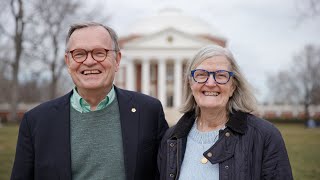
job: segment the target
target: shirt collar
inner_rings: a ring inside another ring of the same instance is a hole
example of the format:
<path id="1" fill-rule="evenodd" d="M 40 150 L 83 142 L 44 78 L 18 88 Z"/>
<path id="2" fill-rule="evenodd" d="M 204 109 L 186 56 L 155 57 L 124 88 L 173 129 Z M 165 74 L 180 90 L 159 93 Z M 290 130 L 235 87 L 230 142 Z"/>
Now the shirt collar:
<path id="1" fill-rule="evenodd" d="M 82 113 L 91 112 L 90 105 L 81 97 L 77 91 L 76 87 L 73 88 L 73 93 L 70 99 L 71 105 L 74 109 Z M 100 110 L 106 107 L 110 104 L 112 103 L 115 98 L 115 92 L 114 87 L 113 85 L 110 91 L 107 95 L 98 105 L 95 111 Z"/>

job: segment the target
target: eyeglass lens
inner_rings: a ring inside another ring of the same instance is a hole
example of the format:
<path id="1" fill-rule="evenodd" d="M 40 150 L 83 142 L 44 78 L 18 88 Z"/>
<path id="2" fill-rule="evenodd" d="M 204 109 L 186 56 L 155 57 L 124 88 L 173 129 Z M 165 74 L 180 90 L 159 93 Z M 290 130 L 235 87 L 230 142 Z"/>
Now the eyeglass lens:
<path id="1" fill-rule="evenodd" d="M 101 48 L 97 48 L 99 49 L 94 49 L 91 51 L 87 51 L 84 49 L 76 49 L 69 52 L 71 53 L 74 60 L 78 62 L 82 62 L 86 60 L 89 52 L 91 52 L 91 55 L 94 60 L 99 61 L 104 61 L 107 56 L 107 54 L 108 50 Z"/>
<path id="2" fill-rule="evenodd" d="M 224 84 L 228 82 L 230 78 L 230 73 L 227 71 L 223 70 L 219 70 L 214 72 L 210 72 L 205 70 L 199 69 L 198 69 L 193 72 L 193 77 L 196 82 L 201 83 L 205 83 L 209 78 L 211 73 L 212 74 L 213 74 L 214 79 L 217 83 L 222 84 Z"/>

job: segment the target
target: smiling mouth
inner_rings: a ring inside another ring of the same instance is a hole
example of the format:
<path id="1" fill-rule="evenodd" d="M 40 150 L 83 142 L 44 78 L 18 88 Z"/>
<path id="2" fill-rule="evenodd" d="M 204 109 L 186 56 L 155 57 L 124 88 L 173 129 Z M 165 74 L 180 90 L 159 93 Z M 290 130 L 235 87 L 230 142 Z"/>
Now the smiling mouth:
<path id="1" fill-rule="evenodd" d="M 210 92 L 206 91 L 202 93 L 206 96 L 217 96 L 221 93 L 217 92 Z"/>
<path id="2" fill-rule="evenodd" d="M 85 70 L 81 72 L 83 75 L 88 75 L 95 74 L 99 74 L 102 72 L 98 70 Z"/>

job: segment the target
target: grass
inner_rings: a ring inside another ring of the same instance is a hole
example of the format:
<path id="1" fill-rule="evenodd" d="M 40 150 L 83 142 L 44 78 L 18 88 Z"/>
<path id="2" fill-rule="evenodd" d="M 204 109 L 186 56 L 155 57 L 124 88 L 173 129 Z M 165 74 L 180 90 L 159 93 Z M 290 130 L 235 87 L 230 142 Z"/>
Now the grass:
<path id="1" fill-rule="evenodd" d="M 306 129 L 303 125 L 299 124 L 275 124 L 280 130 L 285 140 L 295 180 L 315 180 L 319 179 L 320 175 L 320 130 L 319 128 L 313 129 Z M 0 128 L 0 179 L 6 180 L 10 178 L 11 169 L 14 156 L 17 137 L 18 129 L 18 125 L 10 125 Z"/>
<path id="2" fill-rule="evenodd" d="M 319 153 L 320 145 L 320 128 L 310 129 L 306 129 L 303 125 L 291 124 L 278 124 L 277 126 L 280 130 L 285 140 L 286 145 L 288 152 L 293 172 L 294 178 L 296 180 L 318 180 L 320 176 L 320 151 Z"/>
<path id="3" fill-rule="evenodd" d="M 16 125 L 8 125 L 4 126 L 3 124 L 3 127 L 0 127 L 0 179 L 2 180 L 6 180 L 10 179 L 10 175 L 12 167 L 12 164 L 14 159 L 16 144 L 18 132 L 18 126 Z"/>

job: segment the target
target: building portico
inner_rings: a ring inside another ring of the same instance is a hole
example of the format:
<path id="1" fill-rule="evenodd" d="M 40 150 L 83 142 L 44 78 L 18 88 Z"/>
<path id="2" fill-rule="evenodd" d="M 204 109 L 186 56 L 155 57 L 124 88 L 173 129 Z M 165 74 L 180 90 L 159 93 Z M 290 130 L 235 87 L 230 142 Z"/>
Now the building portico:
<path id="1" fill-rule="evenodd" d="M 204 23 L 183 15 L 178 9 L 166 9 L 154 17 L 154 21 L 147 20 L 139 23 L 136 28 L 134 26 L 131 33 L 124 37 L 120 37 L 120 43 L 122 55 L 121 65 L 119 71 L 116 76 L 115 84 L 120 87 L 130 90 L 137 91 L 158 98 L 162 103 L 164 107 L 179 107 L 182 101 L 183 83 L 183 78 L 187 64 L 196 52 L 201 48 L 209 44 L 215 44 L 225 46 L 226 42 L 222 36 L 212 34 L 212 29 Z M 160 29 L 151 30 L 155 23 Z M 180 25 L 184 21 L 184 28 Z"/>
<path id="2" fill-rule="evenodd" d="M 173 107 L 178 107 L 181 103 L 182 94 L 183 74 L 187 65 L 188 59 L 180 57 L 172 58 L 148 58 L 137 58 L 125 61 L 126 65 L 122 64 L 125 67 L 120 68 L 118 74 L 122 73 L 122 78 L 117 77 L 117 86 L 124 87 L 129 90 L 141 92 L 145 94 L 150 95 L 157 98 L 162 102 L 164 106 Z"/>

